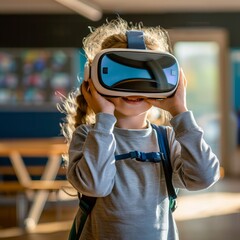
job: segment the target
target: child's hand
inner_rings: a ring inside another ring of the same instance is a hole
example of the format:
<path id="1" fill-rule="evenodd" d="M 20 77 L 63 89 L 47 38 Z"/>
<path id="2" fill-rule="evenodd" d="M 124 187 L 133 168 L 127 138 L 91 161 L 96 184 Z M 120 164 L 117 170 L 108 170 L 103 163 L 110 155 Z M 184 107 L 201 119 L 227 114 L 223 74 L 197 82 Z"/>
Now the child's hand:
<path id="1" fill-rule="evenodd" d="M 176 116 L 178 114 L 183 112 L 188 111 L 186 103 L 186 93 L 187 81 L 184 74 L 182 69 L 181 68 L 180 75 L 179 84 L 177 89 L 173 96 L 165 99 L 160 100 L 154 99 L 147 99 L 147 101 L 153 105 L 153 106 L 169 111 L 172 116 Z"/>
<path id="2" fill-rule="evenodd" d="M 86 83 L 86 81 L 82 84 L 81 89 L 83 95 L 86 101 L 89 106 L 94 112 L 96 114 L 101 112 L 111 114 L 113 115 L 114 113 L 115 108 L 114 104 L 109 101 L 99 94 L 95 88 L 95 87 L 93 84 L 91 79 L 89 79 Z"/>

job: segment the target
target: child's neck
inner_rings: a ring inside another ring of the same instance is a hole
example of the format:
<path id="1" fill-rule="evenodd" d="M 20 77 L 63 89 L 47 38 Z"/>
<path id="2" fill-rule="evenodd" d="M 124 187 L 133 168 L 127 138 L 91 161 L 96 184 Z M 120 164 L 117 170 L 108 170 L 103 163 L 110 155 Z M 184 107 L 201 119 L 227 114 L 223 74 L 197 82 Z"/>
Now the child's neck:
<path id="1" fill-rule="evenodd" d="M 142 129 L 147 128 L 147 117 L 145 115 L 141 115 L 139 116 L 117 116 L 117 120 L 116 127 L 128 129 Z"/>

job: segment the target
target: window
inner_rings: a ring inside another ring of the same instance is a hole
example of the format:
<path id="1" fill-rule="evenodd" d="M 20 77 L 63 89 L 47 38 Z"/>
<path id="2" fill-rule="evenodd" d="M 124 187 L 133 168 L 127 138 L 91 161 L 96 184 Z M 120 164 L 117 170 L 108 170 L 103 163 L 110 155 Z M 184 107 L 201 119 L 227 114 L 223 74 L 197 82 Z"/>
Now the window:
<path id="1" fill-rule="evenodd" d="M 189 109 L 193 112 L 199 125 L 205 130 L 205 138 L 213 149 L 215 153 L 219 155 L 220 123 L 219 104 L 219 45 L 215 42 L 177 42 L 174 46 L 174 52 L 180 64 L 183 69 L 188 81 L 187 94 L 187 100 Z"/>
<path id="2" fill-rule="evenodd" d="M 223 29 L 214 28 L 208 29 L 172 29 L 168 31 L 172 42 L 175 54 L 179 60 L 180 64 L 183 68 L 188 81 L 188 90 L 187 97 L 189 109 L 193 111 L 197 121 L 201 125 L 205 131 L 205 138 L 214 150 L 221 160 L 221 164 L 227 175 L 231 170 L 231 164 L 229 158 L 234 150 L 234 146 L 233 141 L 235 141 L 234 130 L 234 124 L 232 117 L 231 78 L 229 72 L 229 65 L 228 36 L 227 32 Z"/>

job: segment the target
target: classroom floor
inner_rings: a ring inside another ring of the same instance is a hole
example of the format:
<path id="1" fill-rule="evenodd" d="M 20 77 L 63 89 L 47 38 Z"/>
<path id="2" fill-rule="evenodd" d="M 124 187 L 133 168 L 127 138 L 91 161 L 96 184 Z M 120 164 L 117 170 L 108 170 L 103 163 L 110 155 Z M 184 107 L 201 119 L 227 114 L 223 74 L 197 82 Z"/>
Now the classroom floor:
<path id="1" fill-rule="evenodd" d="M 218 182 L 215 186 L 208 190 L 191 193 L 184 191 L 180 191 L 178 199 L 178 207 L 174 214 L 176 219 L 181 240 L 236 240 L 240 235 L 240 179 L 228 179 L 224 178 Z M 15 214 L 13 206 L 5 207 L 0 206 L 0 239 L 11 240 L 43 240 L 63 240 L 67 239 L 68 234 L 72 221 L 74 215 L 77 208 L 77 201 L 70 201 L 72 202 L 58 203 L 49 203 L 46 207 L 40 219 L 40 223 L 33 232 L 27 233 L 17 227 L 14 227 L 15 222 L 14 218 Z"/>

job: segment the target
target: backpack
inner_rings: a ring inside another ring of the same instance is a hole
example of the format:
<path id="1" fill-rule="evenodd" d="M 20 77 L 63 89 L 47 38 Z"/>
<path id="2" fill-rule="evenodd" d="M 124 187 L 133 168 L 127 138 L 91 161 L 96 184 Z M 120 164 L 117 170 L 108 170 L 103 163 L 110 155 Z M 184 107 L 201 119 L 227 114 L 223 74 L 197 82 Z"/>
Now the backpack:
<path id="1" fill-rule="evenodd" d="M 153 128 L 157 133 L 158 141 L 160 152 L 158 153 L 154 152 L 150 153 L 145 153 L 137 151 L 130 152 L 125 154 L 117 155 L 114 157 L 118 160 L 129 158 L 135 158 L 140 161 L 158 162 L 162 162 L 166 183 L 168 193 L 169 201 L 169 206 L 172 212 L 176 209 L 177 205 L 177 200 L 176 202 L 177 195 L 175 190 L 172 184 L 172 168 L 170 160 L 170 152 L 167 135 L 166 127 L 162 126 L 158 126 L 151 124 Z M 79 206 L 82 211 L 82 213 L 79 226 L 76 232 L 76 217 L 75 217 L 70 231 L 68 240 L 79 240 L 82 231 L 87 218 L 94 206 L 97 198 L 93 197 L 89 197 L 84 195 L 80 196 L 78 192 L 79 202 Z"/>

